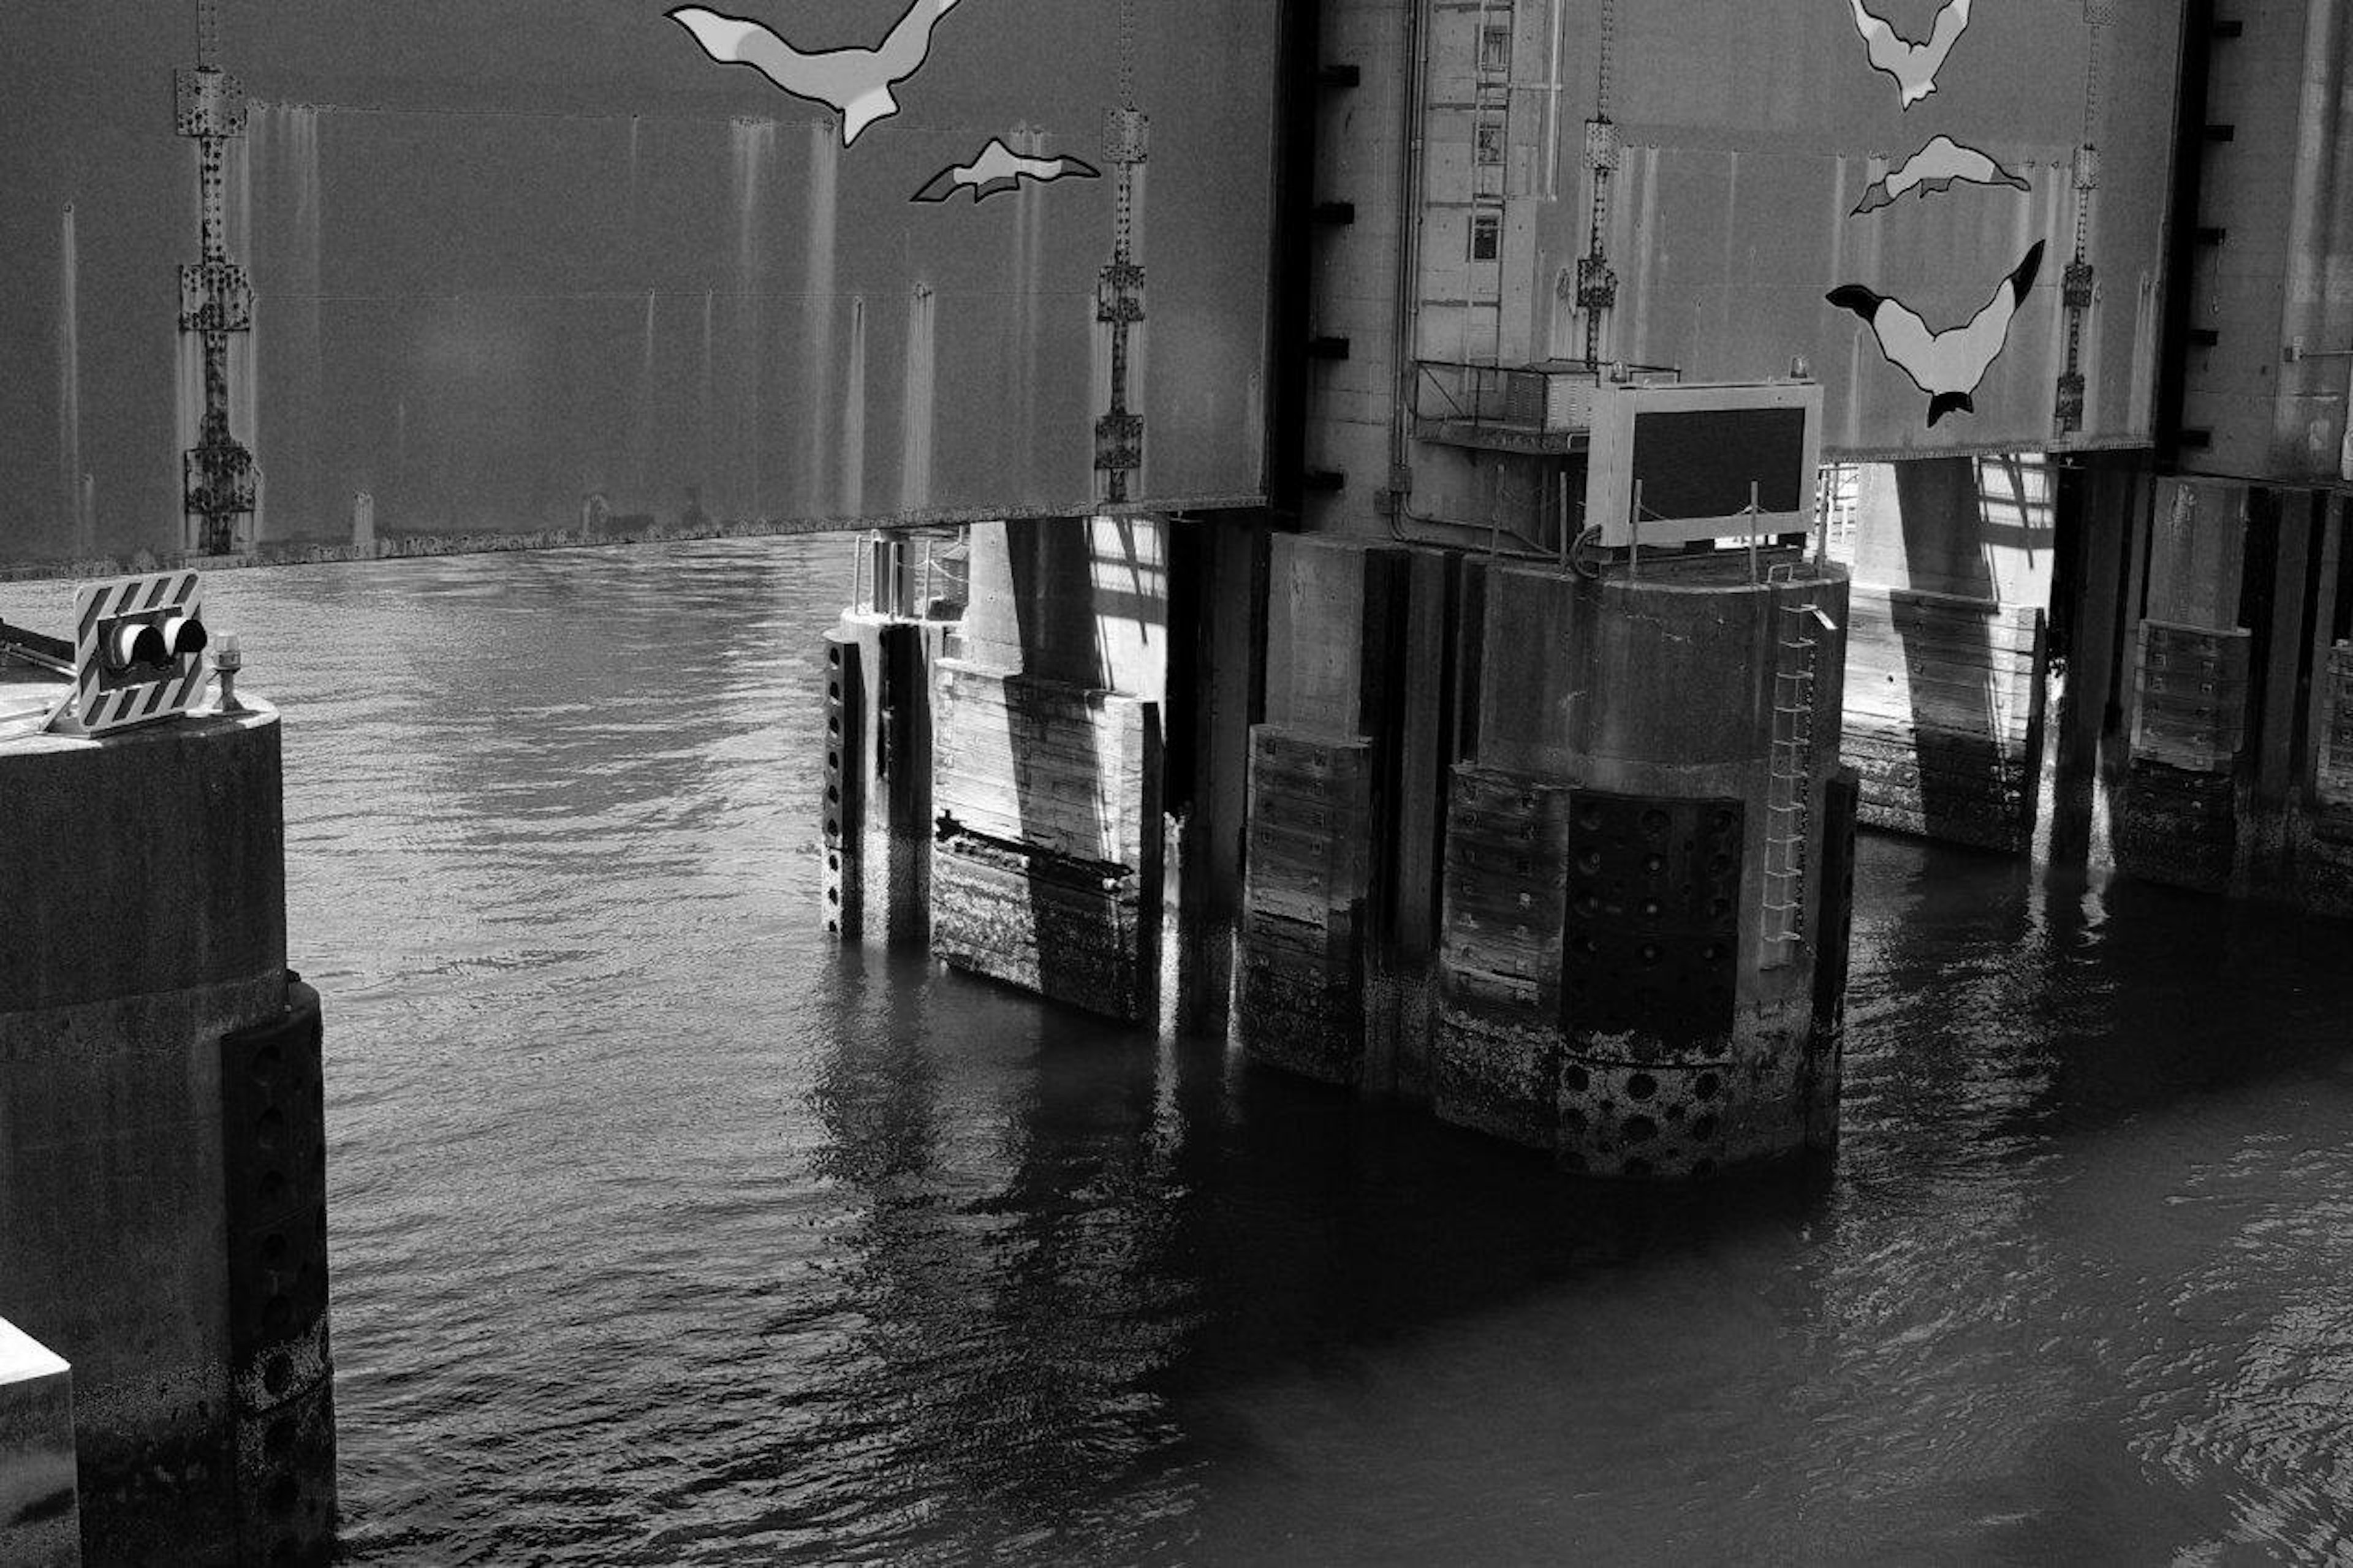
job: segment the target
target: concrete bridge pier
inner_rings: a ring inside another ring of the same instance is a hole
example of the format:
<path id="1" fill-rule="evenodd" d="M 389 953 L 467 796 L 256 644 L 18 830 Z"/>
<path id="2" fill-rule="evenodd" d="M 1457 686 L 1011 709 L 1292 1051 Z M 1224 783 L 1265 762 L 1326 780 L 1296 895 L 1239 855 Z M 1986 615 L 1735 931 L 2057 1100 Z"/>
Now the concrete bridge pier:
<path id="1" fill-rule="evenodd" d="M 1722 554 L 1596 580 L 1546 569 L 1512 566 L 1488 574 L 1476 725 L 1452 778 L 1446 844 L 1441 1010 L 1430 1079 L 1440 1117 L 1549 1151 L 1569 1170 L 1630 1178 L 1677 1178 L 1830 1145 L 1834 1138 L 1855 807 L 1852 780 L 1838 767 L 1848 595 L 1843 571 L 1799 563 L 1758 583 Z"/>
<path id="2" fill-rule="evenodd" d="M 89 1563 L 323 1563 L 335 1521 L 319 998 L 287 972 L 280 737 L 277 713 L 258 702 L 244 713 L 200 716 L 89 738 L 24 734 L 0 744 L 0 863 L 9 867 L 9 896 L 0 902 L 0 1313 L 72 1364 L 80 1539 Z"/>
<path id="3" fill-rule="evenodd" d="M 1308 536 L 1282 536 L 1271 546 L 1264 720 L 1250 729 L 1245 896 L 1238 939 L 1232 1036 L 1254 1058 L 1311 1078 L 1375 1094 L 1426 1098 L 1434 1010 L 1444 771 L 1456 756 L 1464 572 L 1461 558 L 1440 552 Z"/>
<path id="4" fill-rule="evenodd" d="M 2114 863 L 2135 875 L 2177 886 L 2296 904 L 2323 913 L 2353 916 L 2353 538 L 2344 493 L 2191 477 L 2155 479 L 2129 541 L 2117 684 L 2120 699 L 2108 801 Z"/>
<path id="5" fill-rule="evenodd" d="M 933 679 L 931 950 L 948 963 L 1130 1023 L 1158 1021 L 1164 914 L 1164 704 L 1169 658 L 1168 522 L 1150 517 L 1018 520 L 974 526 L 969 536 L 970 599 Z"/>
<path id="6" fill-rule="evenodd" d="M 2032 453 L 1926 458 L 1859 466 L 1843 727 L 1846 755 L 1859 769 L 1864 824 L 1949 842 L 2024 855 L 2035 842 L 2049 678 L 2047 624 L 2057 541 L 2058 471 L 2045 458 Z"/>
<path id="7" fill-rule="evenodd" d="M 1429 1104 L 1440 1118 L 1547 1151 L 1571 1170 L 1667 1179 L 1828 1143 L 1833 1128 L 1854 792 L 1837 776 L 1847 580 L 1784 555 L 1769 580 L 1753 581 L 1746 553 L 1690 557 L 1606 579 L 1424 549 L 1300 537 L 1273 543 L 1265 721 L 1252 729 L 1246 891 L 1239 946 L 1232 1035 L 1256 1060 L 1355 1090 Z"/>

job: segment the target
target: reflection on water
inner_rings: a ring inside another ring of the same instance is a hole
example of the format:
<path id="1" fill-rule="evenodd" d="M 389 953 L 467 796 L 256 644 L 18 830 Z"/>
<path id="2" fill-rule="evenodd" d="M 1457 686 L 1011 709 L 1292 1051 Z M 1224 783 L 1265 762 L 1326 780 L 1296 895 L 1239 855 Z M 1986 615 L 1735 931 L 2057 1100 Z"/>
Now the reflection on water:
<path id="1" fill-rule="evenodd" d="M 838 953 L 816 922 L 817 635 L 847 588 L 845 545 L 779 540 L 223 574 L 207 582 L 216 624 L 243 632 L 251 682 L 286 707 L 291 950 L 328 998 L 335 1327 L 348 1551 L 359 1563 L 845 1561 L 2324 1561 L 2353 1551 L 2353 932 L 2146 889 L 2038 879 L 2008 863 L 1873 839 L 1862 855 L 1844 1146 L 1827 1184 L 1757 1183 L 1693 1194 L 1622 1194 L 1562 1179 L 1519 1152 L 1240 1066 L 1216 1042 L 1127 1037 L 905 957 Z M 8 586 L 0 616 L 58 619 L 59 589 Z"/>

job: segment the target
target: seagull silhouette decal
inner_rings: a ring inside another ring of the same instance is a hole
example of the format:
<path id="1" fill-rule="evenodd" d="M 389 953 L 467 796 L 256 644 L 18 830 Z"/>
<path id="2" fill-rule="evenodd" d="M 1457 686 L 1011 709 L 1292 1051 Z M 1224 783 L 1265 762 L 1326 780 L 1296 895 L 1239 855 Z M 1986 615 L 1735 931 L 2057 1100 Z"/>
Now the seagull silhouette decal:
<path id="1" fill-rule="evenodd" d="M 1039 157 L 1015 153 L 1001 139 L 993 138 L 971 162 L 942 170 L 913 195 L 912 201 L 935 203 L 949 200 L 960 188 L 973 191 L 975 205 L 989 196 L 1016 189 L 1023 179 L 1042 183 L 1067 178 L 1098 178 L 1100 171 L 1076 158 L 1068 156 Z"/>
<path id="2" fill-rule="evenodd" d="M 1899 37 L 1889 24 L 1867 10 L 1862 0 L 1850 0 L 1854 26 L 1867 47 L 1870 66 L 1892 77 L 1899 86 L 1902 109 L 1906 109 L 1936 90 L 1936 78 L 1954 45 L 1969 23 L 1971 0 L 1950 0 L 1936 16 L 1927 42 L 1915 44 Z"/>
<path id="3" fill-rule="evenodd" d="M 1850 216 L 1859 216 L 1893 204 L 1905 195 L 1916 192 L 1923 197 L 1947 190 L 1957 183 L 2007 185 L 2021 191 L 2031 191 L 2031 183 L 1978 149 L 1956 142 L 1941 134 L 1867 188 L 1862 198 Z"/>
<path id="4" fill-rule="evenodd" d="M 2001 353 L 2017 310 L 2031 288 L 2045 247 L 2038 240 L 2017 267 L 1999 283 L 1989 301 L 1964 325 L 1932 332 L 1919 315 L 1899 301 L 1860 285 L 1845 285 L 1827 294 L 1828 302 L 1854 312 L 1869 325 L 1883 355 L 1929 396 L 1927 425 L 1932 427 L 1947 413 L 1975 411 L 1972 395 L 1995 358 Z"/>
<path id="5" fill-rule="evenodd" d="M 697 6 L 679 6 L 666 14 L 682 26 L 714 61 L 754 68 L 789 95 L 827 105 L 840 113 L 842 146 L 849 147 L 868 126 L 900 110 L 892 86 L 914 75 L 928 57 L 934 27 L 960 0 L 913 0 L 877 48 L 847 47 L 810 52 L 798 49 L 760 23 Z"/>

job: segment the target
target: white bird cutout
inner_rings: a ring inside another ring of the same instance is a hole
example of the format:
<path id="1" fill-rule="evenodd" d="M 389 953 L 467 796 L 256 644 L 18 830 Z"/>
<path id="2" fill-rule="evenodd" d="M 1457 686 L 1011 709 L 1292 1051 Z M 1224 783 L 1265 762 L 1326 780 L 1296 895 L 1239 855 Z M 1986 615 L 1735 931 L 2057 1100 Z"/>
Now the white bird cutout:
<path id="1" fill-rule="evenodd" d="M 1905 195 L 1916 191 L 1924 196 L 1949 189 L 1956 183 L 2006 185 L 2031 192 L 2031 183 L 1976 148 L 1956 142 L 1941 133 L 1869 187 L 1851 216 L 1860 216 L 1892 204 Z"/>
<path id="2" fill-rule="evenodd" d="M 1927 42 L 1915 44 L 1898 36 L 1888 23 L 1868 11 L 1861 0 L 1850 0 L 1854 26 L 1866 45 L 1871 66 L 1893 78 L 1899 85 L 1902 108 L 1906 109 L 1937 90 L 1936 79 L 1954 45 L 1969 23 L 1971 0 L 1950 0 L 1936 16 Z"/>
<path id="3" fill-rule="evenodd" d="M 1067 178 L 1098 178 L 1100 171 L 1072 156 L 1040 157 L 1015 153 L 1001 139 L 992 138 L 972 162 L 941 170 L 913 195 L 912 201 L 937 203 L 948 200 L 960 189 L 972 189 L 976 205 L 992 195 L 1017 189 L 1022 178 L 1043 183 Z"/>
<path id="4" fill-rule="evenodd" d="M 1829 302 L 1854 312 L 1869 325 L 1883 355 L 1930 396 L 1926 424 L 1932 427 L 1948 412 L 1975 412 L 1972 394 L 2004 347 L 2014 315 L 2032 285 L 2045 247 L 2037 240 L 2019 265 L 1997 286 L 1990 300 L 1964 325 L 1932 332 L 1921 317 L 1899 301 L 1860 285 L 1843 285 L 1826 295 Z"/>
<path id="5" fill-rule="evenodd" d="M 789 95 L 828 105 L 841 115 L 842 145 L 848 148 L 869 125 L 900 110 L 891 87 L 914 74 L 927 59 L 934 27 L 960 0 L 914 0 L 876 48 L 848 47 L 809 52 L 795 47 L 760 23 L 695 6 L 680 6 L 666 14 L 683 26 L 714 61 L 754 68 Z"/>

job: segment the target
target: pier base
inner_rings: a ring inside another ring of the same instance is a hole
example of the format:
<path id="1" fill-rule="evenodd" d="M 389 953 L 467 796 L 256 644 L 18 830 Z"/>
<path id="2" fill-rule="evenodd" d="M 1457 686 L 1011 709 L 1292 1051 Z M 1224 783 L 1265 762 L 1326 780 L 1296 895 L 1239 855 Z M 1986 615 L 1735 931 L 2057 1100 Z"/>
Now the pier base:
<path id="1" fill-rule="evenodd" d="M 1833 1140 L 1854 795 L 1838 774 L 1837 752 L 1847 583 L 1841 571 L 1799 566 L 1764 583 L 1704 557 L 1601 582 L 1524 567 L 1491 574 L 1486 587 L 1484 668 L 1472 756 L 1455 769 L 1447 847 L 1442 1005 L 1431 1078 L 1440 1117 L 1550 1152 L 1571 1171 L 1669 1180 L 1828 1145 Z"/>
<path id="2" fill-rule="evenodd" d="M 10 867 L 10 897 L 0 904 L 0 1311 L 73 1363 L 82 1544 L 93 1563 L 323 1563 L 335 1519 L 318 1012 L 316 994 L 290 983 L 286 957 L 280 745 L 276 713 L 259 704 L 242 715 L 197 717 L 90 739 L 35 736 L 0 746 L 0 863 Z"/>
<path id="3" fill-rule="evenodd" d="M 2128 520 L 2122 625 L 2104 776 L 2113 864 L 2132 875 L 2191 889 L 2295 904 L 2319 913 L 2353 918 L 2353 553 L 2348 498 L 2333 492 L 2265 488 L 2224 479 L 2158 478 L 2146 488 L 2144 507 Z"/>
<path id="4" fill-rule="evenodd" d="M 2055 539 L 2056 471 L 2038 454 L 1918 459 L 1862 466 L 1858 486 L 1852 616 L 1848 630 L 1843 749 L 1861 776 L 1861 817 L 1867 825 L 1954 843 L 2024 855 L 2034 841 L 2049 669 L 2046 628 Z"/>
<path id="5" fill-rule="evenodd" d="M 1167 666 L 1167 523 L 1145 518 L 1027 520 L 974 527 L 969 541 L 970 595 L 949 657 L 939 660 L 933 689 L 931 950 L 947 963 L 1129 1023 L 1158 1020 L 1164 888 L 1163 713 Z"/>

